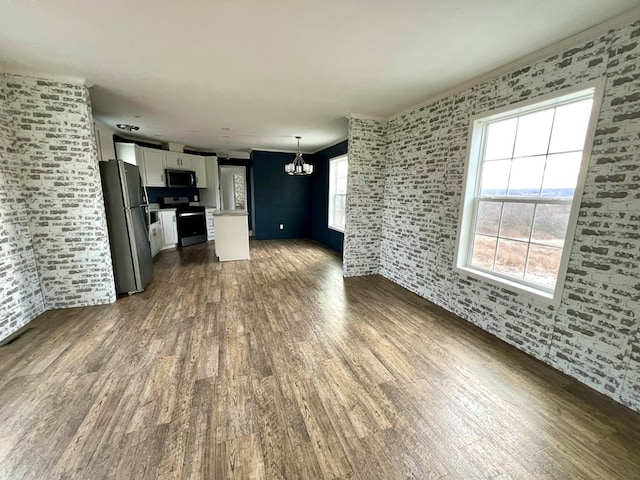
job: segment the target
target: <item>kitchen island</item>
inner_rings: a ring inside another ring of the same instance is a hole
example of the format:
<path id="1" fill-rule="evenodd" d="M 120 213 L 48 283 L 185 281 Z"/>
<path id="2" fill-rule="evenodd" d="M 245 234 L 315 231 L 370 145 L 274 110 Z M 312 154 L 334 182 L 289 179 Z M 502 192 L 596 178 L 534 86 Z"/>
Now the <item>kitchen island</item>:
<path id="1" fill-rule="evenodd" d="M 215 240 L 215 252 L 220 261 L 245 260 L 249 260 L 248 212 L 245 210 L 215 210 L 213 213 L 214 218 Z"/>

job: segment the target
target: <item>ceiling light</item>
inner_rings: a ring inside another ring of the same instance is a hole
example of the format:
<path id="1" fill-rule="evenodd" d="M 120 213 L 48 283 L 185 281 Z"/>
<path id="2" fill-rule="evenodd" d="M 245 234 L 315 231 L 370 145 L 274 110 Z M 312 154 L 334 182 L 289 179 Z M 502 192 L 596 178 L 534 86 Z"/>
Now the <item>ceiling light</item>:
<path id="1" fill-rule="evenodd" d="M 134 131 L 138 131 L 140 128 L 139 126 L 127 124 L 116 124 L 116 127 L 123 130 L 130 132 Z"/>
<path id="2" fill-rule="evenodd" d="M 310 175 L 313 171 L 313 165 L 308 164 L 304 161 L 300 152 L 300 136 L 296 136 L 297 142 L 297 153 L 294 159 L 291 163 L 285 165 L 285 173 L 298 176 L 305 175 Z"/>

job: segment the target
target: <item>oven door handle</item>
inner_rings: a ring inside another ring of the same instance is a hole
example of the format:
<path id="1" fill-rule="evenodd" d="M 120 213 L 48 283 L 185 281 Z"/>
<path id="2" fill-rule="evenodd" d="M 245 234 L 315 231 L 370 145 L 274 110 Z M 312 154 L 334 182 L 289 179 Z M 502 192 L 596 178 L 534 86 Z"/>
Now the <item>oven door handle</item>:
<path id="1" fill-rule="evenodd" d="M 186 212 L 182 213 L 178 213 L 178 216 L 181 217 L 199 216 L 203 216 L 206 214 L 203 212 Z"/>

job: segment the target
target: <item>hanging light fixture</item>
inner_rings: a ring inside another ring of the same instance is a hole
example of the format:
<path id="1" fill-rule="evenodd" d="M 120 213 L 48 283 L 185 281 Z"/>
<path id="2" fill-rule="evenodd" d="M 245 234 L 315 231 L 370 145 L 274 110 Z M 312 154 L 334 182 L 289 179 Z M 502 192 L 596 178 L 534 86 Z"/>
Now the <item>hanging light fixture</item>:
<path id="1" fill-rule="evenodd" d="M 305 175 L 310 175 L 313 171 L 313 165 L 308 164 L 304 161 L 300 152 L 300 136 L 296 136 L 297 142 L 297 153 L 294 159 L 291 163 L 285 165 L 285 173 L 298 176 Z"/>

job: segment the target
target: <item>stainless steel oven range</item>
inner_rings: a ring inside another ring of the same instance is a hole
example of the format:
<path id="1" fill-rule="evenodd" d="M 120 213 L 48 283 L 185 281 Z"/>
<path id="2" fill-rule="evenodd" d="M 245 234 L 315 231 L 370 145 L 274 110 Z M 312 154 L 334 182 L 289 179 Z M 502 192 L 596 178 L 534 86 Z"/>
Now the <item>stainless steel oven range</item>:
<path id="1" fill-rule="evenodd" d="M 202 243 L 207 241 L 207 231 L 205 215 L 205 207 L 189 205 L 189 197 L 160 197 L 160 208 L 176 208 L 176 216 L 179 245 L 183 247 L 195 244 Z"/>

